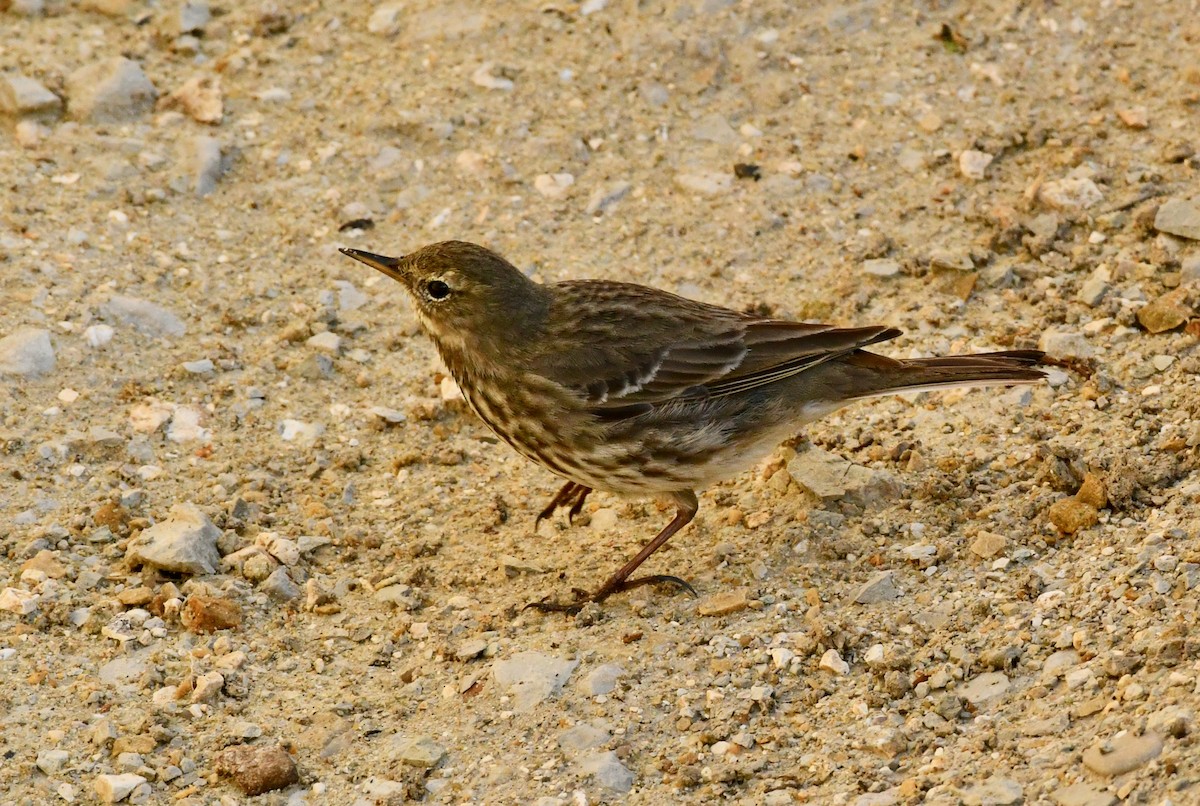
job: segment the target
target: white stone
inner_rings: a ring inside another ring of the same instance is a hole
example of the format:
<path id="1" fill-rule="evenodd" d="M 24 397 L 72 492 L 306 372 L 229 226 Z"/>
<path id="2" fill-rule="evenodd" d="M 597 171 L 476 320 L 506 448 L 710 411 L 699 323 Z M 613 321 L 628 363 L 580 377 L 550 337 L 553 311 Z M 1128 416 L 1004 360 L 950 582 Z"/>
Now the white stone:
<path id="1" fill-rule="evenodd" d="M 1087 178 L 1069 178 L 1061 180 L 1047 182 L 1038 190 L 1038 197 L 1044 203 L 1053 208 L 1066 211 L 1086 210 L 1103 200 L 1103 194 L 1094 182 Z"/>
<path id="2" fill-rule="evenodd" d="M 980 180 L 985 177 L 986 169 L 994 159 L 993 155 L 977 150 L 968 149 L 961 153 L 959 159 L 959 170 L 966 177 L 973 180 Z"/>
<path id="3" fill-rule="evenodd" d="M 293 419 L 284 419 L 280 424 L 279 431 L 282 439 L 289 442 L 294 441 L 304 444 L 313 442 L 325 432 L 325 426 L 319 423 L 315 424 Z"/>
<path id="4" fill-rule="evenodd" d="M 400 15 L 403 10 L 402 4 L 386 4 L 376 9 L 369 17 L 367 27 L 370 33 L 386 36 L 392 36 L 400 31 Z"/>
<path id="5" fill-rule="evenodd" d="M 37 610 L 38 595 L 22 589 L 7 587 L 0 594 L 0 609 L 20 615 L 27 615 Z"/>
<path id="6" fill-rule="evenodd" d="M 203 413 L 200 409 L 190 406 L 177 405 L 172 407 L 172 416 L 167 431 L 167 439 L 176 443 L 183 443 L 207 440 L 211 433 L 209 429 L 202 427 Z"/>
<path id="7" fill-rule="evenodd" d="M 305 343 L 312 349 L 332 355 L 337 355 L 341 352 L 342 344 L 342 338 L 336 334 L 330 331 L 324 331 L 309 338 Z"/>
<path id="8" fill-rule="evenodd" d="M 718 195 L 729 191 L 733 185 L 733 177 L 730 173 L 715 171 L 699 170 L 676 173 L 674 180 L 676 185 L 683 190 L 706 196 Z"/>
<path id="9" fill-rule="evenodd" d="M 88 346 L 94 349 L 98 349 L 107 345 L 112 339 L 114 335 L 114 329 L 110 326 L 106 324 L 98 324 L 90 326 L 84 330 L 83 336 Z"/>
<path id="10" fill-rule="evenodd" d="M 142 776 L 132 773 L 106 774 L 98 776 L 94 783 L 94 788 L 101 802 L 109 804 L 116 803 L 126 799 L 133 791 L 148 780 Z"/>
<path id="11" fill-rule="evenodd" d="M 613 530 L 617 525 L 619 518 L 617 511 L 611 508 L 603 508 L 595 511 L 591 516 L 590 525 L 592 529 L 602 532 L 607 532 Z"/>
<path id="12" fill-rule="evenodd" d="M 558 173 L 556 174 L 539 174 L 534 181 L 534 186 L 538 193 L 547 198 L 554 199 L 561 198 L 566 195 L 576 179 L 569 173 Z"/>
<path id="13" fill-rule="evenodd" d="M 491 70 L 495 67 L 494 63 L 489 61 L 482 64 L 472 73 L 471 80 L 475 85 L 488 89 L 507 91 L 511 91 L 514 87 L 514 83 L 509 79 L 493 75 Z"/>
<path id="14" fill-rule="evenodd" d="M 822 655 L 817 667 L 823 671 L 838 675 L 847 675 L 850 670 L 850 666 L 840 655 L 836 649 L 830 648 Z"/>

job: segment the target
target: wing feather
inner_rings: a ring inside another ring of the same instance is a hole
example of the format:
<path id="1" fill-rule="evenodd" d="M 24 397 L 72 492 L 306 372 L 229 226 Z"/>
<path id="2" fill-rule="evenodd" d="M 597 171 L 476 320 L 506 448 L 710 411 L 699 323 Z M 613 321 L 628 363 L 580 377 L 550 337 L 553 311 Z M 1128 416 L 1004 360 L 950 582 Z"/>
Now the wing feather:
<path id="1" fill-rule="evenodd" d="M 770 320 L 687 299 L 646 287 L 603 280 L 559 283 L 540 352 L 532 359 L 533 371 L 579 394 L 604 419 L 619 419 L 648 412 L 647 406 L 675 399 L 729 395 L 779 381 L 867 345 L 897 337 L 901 331 L 884 327 L 837 328 L 831 325 Z"/>

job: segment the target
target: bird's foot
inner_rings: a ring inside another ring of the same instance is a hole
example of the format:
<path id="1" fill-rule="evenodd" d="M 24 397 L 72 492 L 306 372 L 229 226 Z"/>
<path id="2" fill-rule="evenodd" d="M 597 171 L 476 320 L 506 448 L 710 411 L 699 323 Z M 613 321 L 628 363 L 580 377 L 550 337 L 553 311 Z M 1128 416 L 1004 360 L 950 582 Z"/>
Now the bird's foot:
<path id="1" fill-rule="evenodd" d="M 687 581 L 672 575 L 650 575 L 630 580 L 623 580 L 615 584 L 606 584 L 593 594 L 577 588 L 572 589 L 576 599 L 569 603 L 550 601 L 531 602 L 525 605 L 524 610 L 531 609 L 547 613 L 554 612 L 575 615 L 586 605 L 590 603 L 600 604 L 612 595 L 646 585 L 669 584 L 687 592 L 694 598 L 698 598 L 697 592 Z"/>
<path id="2" fill-rule="evenodd" d="M 572 482 L 567 482 L 558 492 L 549 503 L 538 515 L 535 521 L 535 530 L 541 521 L 552 516 L 560 507 L 569 506 L 568 515 L 568 522 L 572 524 L 574 519 L 581 511 L 585 501 L 592 489 Z"/>

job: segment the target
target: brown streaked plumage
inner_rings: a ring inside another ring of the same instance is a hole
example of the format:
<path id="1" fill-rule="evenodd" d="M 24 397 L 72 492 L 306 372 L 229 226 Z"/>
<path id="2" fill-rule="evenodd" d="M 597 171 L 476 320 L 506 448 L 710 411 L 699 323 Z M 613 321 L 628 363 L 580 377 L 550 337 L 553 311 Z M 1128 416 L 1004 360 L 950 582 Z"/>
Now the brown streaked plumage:
<path id="1" fill-rule="evenodd" d="M 413 298 L 420 319 L 473 410 L 505 443 L 567 481 L 537 520 L 566 505 L 572 518 L 593 489 L 622 494 L 663 496 L 676 504 L 676 516 L 648 545 L 592 593 L 569 604 L 535 603 L 534 608 L 575 612 L 583 604 L 646 583 L 667 581 L 692 589 L 677 577 L 658 575 L 629 579 L 640 564 L 695 516 L 698 506 L 695 491 L 750 467 L 802 425 L 855 400 L 916 389 L 1030 383 L 1041 380 L 1041 351 L 1023 350 L 927 359 L 897 360 L 866 351 L 865 347 L 897 337 L 901 331 L 883 326 L 849 328 L 768 319 L 690 300 L 643 285 L 595 280 L 536 284 L 496 253 L 470 243 L 447 240 L 395 259 L 348 248 L 341 251 L 402 283 Z"/>

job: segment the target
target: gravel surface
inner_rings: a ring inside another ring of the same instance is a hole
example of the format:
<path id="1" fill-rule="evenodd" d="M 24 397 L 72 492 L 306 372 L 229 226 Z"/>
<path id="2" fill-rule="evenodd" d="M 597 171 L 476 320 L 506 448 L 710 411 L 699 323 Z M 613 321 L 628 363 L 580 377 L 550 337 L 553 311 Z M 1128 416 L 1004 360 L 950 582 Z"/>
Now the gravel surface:
<path id="1" fill-rule="evenodd" d="M 606 1 L 517 3 L 251 3 L 0 0 L 0 681 L 0 803 L 223 803 L 351 804 L 436 803 L 1057 804 L 1200 803 L 1200 635 L 1194 630 L 1200 586 L 1200 180 L 1200 18 L 1195 3 Z M 753 471 L 703 493 L 699 518 L 645 566 L 691 580 L 701 597 L 641 589 L 569 618 L 521 611 L 526 602 L 596 585 L 671 517 L 653 502 L 593 495 L 576 523 L 533 521 L 558 482 L 509 451 L 467 411 L 397 286 L 335 252 L 342 245 L 395 254 L 450 237 L 487 244 L 544 281 L 588 277 L 640 280 L 699 299 L 788 317 L 904 328 L 885 351 L 902 356 L 1041 346 L 1058 361 L 1040 387 L 890 398 L 844 410 L 809 428 Z"/>

